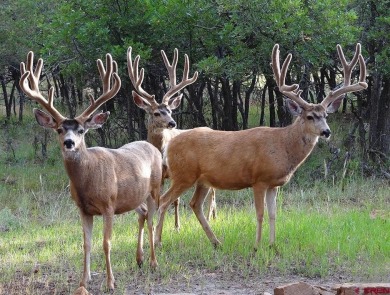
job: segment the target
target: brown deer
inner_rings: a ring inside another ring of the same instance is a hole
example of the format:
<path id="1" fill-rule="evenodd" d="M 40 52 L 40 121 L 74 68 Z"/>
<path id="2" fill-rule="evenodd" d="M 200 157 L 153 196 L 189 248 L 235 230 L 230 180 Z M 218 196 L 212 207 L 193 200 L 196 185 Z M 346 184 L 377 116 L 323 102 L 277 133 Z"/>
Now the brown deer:
<path id="1" fill-rule="evenodd" d="M 175 96 L 181 89 L 195 82 L 198 76 L 198 72 L 195 72 L 193 77 L 189 79 L 189 59 L 187 54 L 185 54 L 185 61 L 182 81 L 176 85 L 176 68 L 178 60 L 178 50 L 174 49 L 174 57 L 171 65 L 164 51 L 161 51 L 164 63 L 168 71 L 170 86 L 169 90 L 164 96 L 160 104 L 155 100 L 155 96 L 148 93 L 141 87 L 144 76 L 144 69 L 139 70 L 139 62 L 141 56 L 137 55 L 133 62 L 131 54 L 132 52 L 132 47 L 129 47 L 127 53 L 127 61 L 129 77 L 135 89 L 132 93 L 135 104 L 140 108 L 145 110 L 148 115 L 148 127 L 147 140 L 155 146 L 162 152 L 165 148 L 170 140 L 179 134 L 189 130 L 176 129 L 176 123 L 172 117 L 172 110 L 176 109 L 181 104 L 182 94 Z M 216 213 L 215 190 L 211 188 L 210 192 L 208 220 L 210 220 L 211 216 L 216 217 Z M 180 226 L 179 215 L 179 198 L 174 201 L 175 213 L 175 226 L 178 230 Z M 164 166 L 163 179 L 170 177 Z"/>
<path id="2" fill-rule="evenodd" d="M 53 105 L 54 87 L 50 87 L 47 100 L 39 90 L 39 80 L 44 60 L 39 59 L 33 72 L 33 52 L 29 52 L 27 58 L 27 64 L 21 63 L 21 75 L 20 86 L 29 98 L 38 102 L 49 114 L 37 109 L 33 109 L 37 121 L 42 127 L 54 129 L 58 134 L 64 165 L 70 180 L 70 187 L 71 195 L 79 209 L 82 223 L 84 242 L 84 268 L 80 286 L 86 286 L 91 277 L 90 272 L 90 259 L 93 219 L 93 215 L 102 215 L 104 225 L 103 247 L 106 261 L 107 285 L 110 289 L 114 289 L 114 277 L 112 271 L 110 259 L 111 239 L 114 214 L 120 214 L 134 209 L 139 215 L 139 231 L 136 258 L 137 262 L 140 266 L 143 261 L 143 231 L 145 219 L 147 220 L 150 248 L 150 264 L 153 268 L 157 266 L 154 248 L 154 237 L 152 220 L 154 212 L 157 211 L 162 173 L 162 162 L 161 153 L 152 145 L 144 141 L 133 142 L 116 149 L 97 147 L 86 148 L 84 136 L 88 130 L 101 127 L 108 118 L 110 112 L 102 112 L 92 115 L 98 108 L 113 97 L 120 89 L 121 81 L 117 73 L 117 65 L 110 55 L 106 54 L 106 70 L 101 60 L 97 61 L 100 76 L 103 82 L 103 88 L 102 95 L 96 100 L 89 94 L 90 105 L 78 116 L 73 119 L 65 118 Z"/>
<path id="3" fill-rule="evenodd" d="M 358 43 L 355 55 L 350 63 L 346 62 L 341 46 L 337 46 L 338 53 L 343 67 L 344 75 L 344 85 L 335 91 L 330 91 L 326 98 L 319 104 L 311 104 L 301 98 L 301 92 L 298 85 L 286 85 L 285 80 L 289 64 L 292 57 L 289 53 L 280 70 L 279 53 L 279 46 L 275 45 L 272 52 L 272 67 L 279 90 L 282 94 L 288 97 L 287 106 L 297 118 L 292 125 L 282 128 L 260 127 L 239 131 L 217 131 L 207 128 L 196 128 L 179 135 L 170 141 L 165 154 L 171 179 L 171 186 L 160 199 L 159 218 L 156 230 L 156 244 L 161 244 L 161 237 L 165 213 L 169 205 L 185 191 L 195 184 L 195 191 L 191 200 L 190 205 L 212 244 L 216 247 L 221 244 L 211 229 L 202 210 L 202 204 L 210 188 L 229 190 L 237 190 L 250 187 L 253 189 L 255 206 L 257 218 L 257 229 L 254 247 L 256 251 L 261 240 L 265 198 L 268 207 L 270 227 L 270 245 L 275 242 L 276 198 L 278 187 L 287 183 L 297 169 L 311 153 L 319 138 L 330 138 L 331 132 L 326 120 L 327 114 L 337 110 L 345 93 L 359 91 L 366 88 L 365 76 L 366 70 L 364 60 L 361 54 L 361 47 Z M 356 84 L 350 84 L 352 70 L 358 61 L 360 65 L 360 78 Z"/>

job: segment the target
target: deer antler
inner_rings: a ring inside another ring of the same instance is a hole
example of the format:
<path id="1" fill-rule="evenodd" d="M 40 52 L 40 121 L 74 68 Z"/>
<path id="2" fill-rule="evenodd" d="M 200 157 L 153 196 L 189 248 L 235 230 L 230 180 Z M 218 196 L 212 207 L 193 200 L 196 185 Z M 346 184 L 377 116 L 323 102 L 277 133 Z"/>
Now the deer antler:
<path id="1" fill-rule="evenodd" d="M 162 58 L 163 56 L 164 63 L 168 71 L 169 78 L 170 82 L 170 88 L 163 98 L 162 103 L 167 104 L 170 98 L 175 94 L 185 87 L 195 82 L 198 76 L 198 71 L 195 72 L 193 77 L 189 79 L 188 77 L 189 73 L 189 59 L 187 54 L 185 54 L 185 61 L 183 73 L 183 77 L 182 81 L 178 84 L 176 84 L 176 69 L 178 58 L 178 50 L 179 49 L 175 48 L 174 53 L 174 57 L 171 65 L 164 51 L 165 50 L 161 50 Z"/>
<path id="2" fill-rule="evenodd" d="M 285 84 L 285 80 L 288 68 L 292 58 L 291 52 L 286 58 L 282 65 L 282 69 L 280 69 L 279 52 L 279 45 L 275 44 L 272 51 L 272 61 L 271 65 L 273 70 L 276 82 L 280 92 L 294 101 L 303 108 L 306 108 L 311 105 L 300 96 L 303 90 L 299 90 L 299 84 L 287 85 Z"/>
<path id="3" fill-rule="evenodd" d="M 338 43 L 337 48 L 338 54 L 343 68 L 344 76 L 344 82 L 343 86 L 334 91 L 330 91 L 327 96 L 322 102 L 321 105 L 325 107 L 325 109 L 334 101 L 342 95 L 351 92 L 359 91 L 368 87 L 367 83 L 365 82 L 366 76 L 366 67 L 363 56 L 361 54 L 361 44 L 357 42 L 355 54 L 349 64 L 346 60 L 343 51 L 340 45 Z M 351 85 L 351 78 L 352 70 L 356 64 L 359 60 L 360 71 L 359 82 Z"/>
<path id="4" fill-rule="evenodd" d="M 153 103 L 157 104 L 156 99 L 155 101 L 155 96 L 148 93 L 141 87 L 144 77 L 144 71 L 143 67 L 139 72 L 139 63 L 140 57 L 138 54 L 136 57 L 133 64 L 131 55 L 132 51 L 132 47 L 129 47 L 127 53 L 127 59 L 128 73 L 131 81 L 136 92 L 140 95 L 146 99 L 151 103 Z"/>
<path id="5" fill-rule="evenodd" d="M 117 94 L 121 86 L 121 80 L 117 72 L 118 67 L 116 62 L 112 58 L 111 54 L 106 54 L 106 70 L 104 67 L 103 63 L 99 58 L 97 61 L 98 70 L 103 83 L 103 92 L 99 98 L 96 101 L 91 94 L 87 94 L 90 100 L 90 106 L 86 109 L 78 116 L 74 119 L 83 121 L 87 120 L 91 114 L 107 101 L 109 100 Z M 113 79 L 113 84 L 111 88 L 111 78 Z"/>
<path id="6" fill-rule="evenodd" d="M 31 50 L 27 56 L 27 64 L 21 62 L 20 66 L 21 78 L 19 83 L 21 88 L 27 96 L 39 103 L 43 107 L 45 108 L 57 123 L 61 122 L 66 118 L 53 106 L 54 86 L 50 87 L 47 100 L 41 93 L 39 89 L 39 80 L 41 73 L 43 65 L 43 59 L 39 59 L 36 66 L 35 71 L 33 71 L 33 66 L 34 54 Z"/>

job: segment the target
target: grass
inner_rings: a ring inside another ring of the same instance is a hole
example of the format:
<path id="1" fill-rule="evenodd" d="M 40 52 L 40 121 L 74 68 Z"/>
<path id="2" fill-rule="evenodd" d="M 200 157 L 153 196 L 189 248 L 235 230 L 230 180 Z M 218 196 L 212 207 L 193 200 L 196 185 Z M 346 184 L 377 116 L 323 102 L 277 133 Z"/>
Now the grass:
<path id="1" fill-rule="evenodd" d="M 386 281 L 390 272 L 390 252 L 389 213 L 390 208 L 387 184 L 374 180 L 375 188 L 351 182 L 346 189 L 356 196 L 353 202 L 336 187 L 323 194 L 321 183 L 308 192 L 299 192 L 283 189 L 278 200 L 277 235 L 276 248 L 268 248 L 268 221 L 264 223 L 262 247 L 256 254 L 252 251 L 255 235 L 255 213 L 248 189 L 235 194 L 245 196 L 233 206 L 219 202 L 217 219 L 211 222 L 213 229 L 224 245 L 215 251 L 188 206 L 181 208 L 181 229 L 178 233 L 174 228 L 173 213 L 167 216 L 163 234 L 163 247 L 157 250 L 159 269 L 152 273 L 147 264 L 140 271 L 135 261 L 137 221 L 134 213 L 117 216 L 114 225 L 112 263 L 117 280 L 117 292 L 124 292 L 130 280 L 145 290 L 168 283 L 178 276 L 192 285 L 201 272 L 235 272 L 248 279 L 254 274 L 260 276 L 270 274 L 316 278 L 325 278 L 342 275 L 346 280 Z M 0 284 L 4 290 L 15 287 L 16 282 L 24 288 L 22 294 L 41 294 L 42 290 L 53 288 L 60 294 L 76 289 L 82 270 L 82 234 L 76 208 L 64 191 L 59 199 L 57 195 L 47 195 L 47 203 L 42 205 L 40 218 L 27 219 L 1 232 L 0 253 L 1 258 L 0 267 Z M 92 268 L 95 292 L 103 292 L 105 284 L 105 268 L 102 246 L 102 218 L 95 218 L 92 257 Z M 19 220 L 18 216 L 7 208 L 0 211 L 1 224 L 8 220 Z M 232 193 L 218 191 L 217 201 L 234 197 Z M 149 257 L 146 239 L 145 259 Z M 60 209 L 57 203 L 60 199 L 64 199 Z M 52 211 L 59 211 L 55 219 L 52 215 Z M 188 205 L 187 195 L 182 202 Z M 25 283 L 19 284 L 22 279 Z"/>
<path id="2" fill-rule="evenodd" d="M 324 179 L 321 170 L 323 160 L 327 158 L 327 145 L 321 142 L 308 160 L 297 172 L 292 181 L 281 189 L 277 200 L 276 247 L 268 247 L 269 231 L 267 217 L 263 225 L 263 238 L 260 250 L 253 252 L 256 223 L 252 192 L 248 189 L 239 191 L 217 191 L 217 219 L 211 221 L 211 227 L 223 244 L 220 249 L 214 250 L 188 205 L 191 191 L 181 198 L 181 228 L 179 232 L 174 229 L 174 214 L 167 214 L 163 234 L 163 247 L 157 250 L 158 268 L 154 273 L 148 267 L 149 247 L 145 236 L 145 265 L 140 270 L 135 261 L 137 230 L 137 215 L 132 212 L 115 217 L 111 259 L 117 286 L 115 294 L 123 294 L 134 288 L 143 294 L 176 286 L 193 286 L 206 283 L 199 278 L 205 275 L 219 274 L 242 281 L 262 281 L 266 277 L 282 276 L 286 278 L 298 277 L 317 280 L 340 281 L 379 281 L 388 282 L 390 270 L 390 192 L 388 182 L 380 179 L 359 177 L 359 173 L 351 169 L 342 184 L 336 172 L 334 179 Z M 82 231 L 77 209 L 70 197 L 67 177 L 64 169 L 55 135 L 49 134 L 48 149 L 49 160 L 42 161 L 34 144 L 34 138 L 43 131 L 32 126 L 31 120 L 21 124 L 11 124 L 7 130 L 1 129 L 0 144 L 0 294 L 70 294 L 77 288 L 82 272 Z M 105 265 L 102 247 L 102 219 L 96 216 L 93 235 L 91 290 L 93 294 L 105 294 Z M 335 120 L 333 129 L 335 134 L 342 133 Z M 342 138 L 336 134 L 332 143 L 338 145 Z"/>

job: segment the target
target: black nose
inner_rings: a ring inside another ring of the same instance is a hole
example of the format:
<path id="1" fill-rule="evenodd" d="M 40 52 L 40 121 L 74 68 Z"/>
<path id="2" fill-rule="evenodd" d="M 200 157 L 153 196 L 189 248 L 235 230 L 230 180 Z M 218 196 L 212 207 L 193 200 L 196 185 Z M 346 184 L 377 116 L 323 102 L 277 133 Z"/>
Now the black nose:
<path id="1" fill-rule="evenodd" d="M 176 126 L 176 122 L 174 121 L 170 121 L 168 124 L 168 128 L 175 128 Z"/>
<path id="2" fill-rule="evenodd" d="M 325 138 L 329 138 L 331 134 L 331 131 L 328 129 L 324 130 L 323 130 L 321 135 L 327 137 Z"/>
<path id="3" fill-rule="evenodd" d="M 75 144 L 73 140 L 69 139 L 64 141 L 64 146 L 66 146 L 66 148 L 71 149 Z"/>

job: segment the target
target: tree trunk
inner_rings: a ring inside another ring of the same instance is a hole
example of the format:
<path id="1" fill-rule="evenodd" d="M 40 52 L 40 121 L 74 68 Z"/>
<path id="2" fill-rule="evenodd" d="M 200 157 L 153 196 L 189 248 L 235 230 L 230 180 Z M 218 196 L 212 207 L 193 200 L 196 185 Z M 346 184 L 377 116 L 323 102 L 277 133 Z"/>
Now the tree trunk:
<path id="1" fill-rule="evenodd" d="M 390 155 L 390 78 L 383 78 L 382 83 L 383 88 L 381 92 L 379 103 L 378 122 L 377 132 L 377 136 L 379 140 L 379 147 L 378 145 L 379 150 L 383 155 L 388 156 Z"/>
<path id="2" fill-rule="evenodd" d="M 0 79 L 3 92 L 4 102 L 5 100 L 6 114 L 6 118 L 8 121 L 11 117 L 11 106 L 12 100 L 9 99 L 8 96 L 5 80 L 5 78 L 2 74 L 0 77 Z"/>

